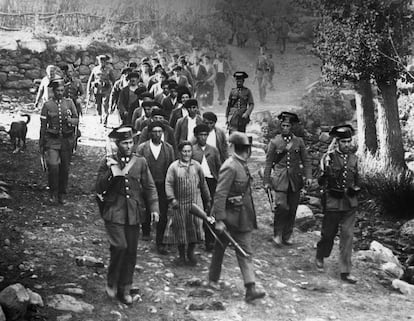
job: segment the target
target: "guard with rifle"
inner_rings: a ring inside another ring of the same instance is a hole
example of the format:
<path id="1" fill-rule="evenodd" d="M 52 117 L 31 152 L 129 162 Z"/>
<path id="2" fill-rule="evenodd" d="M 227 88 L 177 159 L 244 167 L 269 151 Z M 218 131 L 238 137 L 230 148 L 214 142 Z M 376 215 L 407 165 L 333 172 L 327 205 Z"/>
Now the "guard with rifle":
<path id="1" fill-rule="evenodd" d="M 354 231 L 354 227 L 358 202 L 357 195 L 360 189 L 358 186 L 358 169 L 357 165 L 358 161 L 357 156 L 351 151 L 352 137 L 354 133 L 354 129 L 350 125 L 334 126 L 329 134 L 335 138 L 333 144 L 337 146 L 323 155 L 320 164 L 320 168 L 321 174 L 317 182 L 323 187 L 323 198 L 324 216 L 322 224 L 321 238 L 317 245 L 316 262 L 317 269 L 323 270 L 324 257 L 329 257 L 334 243 L 334 240 L 339 228 L 340 232 L 340 242 L 339 246 L 340 250 L 339 261 L 341 279 L 346 282 L 353 284 L 358 281 L 350 275 L 352 248 Z"/>
<path id="2" fill-rule="evenodd" d="M 254 107 L 254 103 L 253 96 L 250 89 L 244 87 L 244 80 L 249 77 L 245 71 L 239 71 L 234 73 L 233 77 L 235 78 L 236 82 L 236 88 L 233 88 L 230 93 L 225 115 L 227 122 L 228 129 L 230 134 L 234 131 L 245 132 L 247 124 L 250 122 L 250 116 L 252 112 Z"/>
<path id="3" fill-rule="evenodd" d="M 253 252 L 252 245 L 252 231 L 257 228 L 256 215 L 252 197 L 251 184 L 251 176 L 247 165 L 247 161 L 251 153 L 251 138 L 244 133 L 239 132 L 235 132 L 230 135 L 229 140 L 234 146 L 234 154 L 225 161 L 220 169 L 213 207 L 211 213 L 215 218 L 215 228 L 221 243 L 216 241 L 209 271 L 209 285 L 213 288 L 219 288 L 218 282 L 220 277 L 222 264 L 225 250 L 230 241 L 228 234 L 234 240 L 233 244 L 238 244 L 243 251 L 236 249 L 237 260 L 241 271 L 246 289 L 245 300 L 248 302 L 265 297 L 265 293 L 256 289 L 255 282 L 255 278 L 252 257 Z"/>
<path id="4" fill-rule="evenodd" d="M 303 139 L 292 134 L 292 126 L 300 121 L 295 113 L 283 112 L 277 117 L 281 122 L 281 134 L 276 135 L 269 143 L 264 174 L 264 186 L 267 191 L 271 189 L 275 191 L 274 203 L 275 201 L 274 220 L 274 236 L 272 240 L 276 246 L 287 245 L 293 244 L 290 240 L 292 233 L 300 197 L 300 192 L 304 185 L 303 175 L 306 177 L 306 186 L 310 186 L 312 182 L 312 175 L 310 162 Z M 271 176 L 272 168 L 274 174 Z"/>

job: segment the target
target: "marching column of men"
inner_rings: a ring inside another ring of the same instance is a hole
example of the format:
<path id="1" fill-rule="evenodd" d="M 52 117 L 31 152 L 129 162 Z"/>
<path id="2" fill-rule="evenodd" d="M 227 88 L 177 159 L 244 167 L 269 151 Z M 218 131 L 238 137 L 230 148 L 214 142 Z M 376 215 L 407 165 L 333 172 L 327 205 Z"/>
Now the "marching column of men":
<path id="1" fill-rule="evenodd" d="M 155 232 L 156 251 L 163 255 L 168 253 L 166 233 L 170 232 L 173 213 L 180 213 L 184 230 L 203 225 L 203 229 L 186 233 L 197 233 L 197 241 L 205 241 L 205 250 L 213 252 L 209 273 L 209 287 L 218 288 L 225 249 L 230 242 L 236 247 L 236 254 L 246 289 L 245 300 L 249 302 L 264 297 L 265 293 L 257 289 L 252 260 L 254 250 L 252 246 L 252 232 L 257 226 L 251 186 L 252 179 L 247 163 L 251 153 L 252 141 L 245 133 L 254 105 L 252 92 L 243 85 L 248 75 L 242 71 L 235 72 L 236 87 L 231 89 L 225 115 L 230 136 L 228 141 L 224 130 L 216 126 L 218 116 L 210 111 L 200 114 L 199 101 L 192 96 L 199 97 L 207 86 L 199 78 L 205 71 L 210 86 L 215 73 L 223 73 L 223 65 L 214 72 L 215 67 L 207 62 L 208 72 L 197 55 L 193 57 L 194 65 L 187 69 L 185 58 L 177 56 L 177 61 L 169 67 L 169 75 L 165 76 L 161 70 L 160 59 L 151 59 L 153 69 L 160 73 L 155 76 L 151 74 L 151 65 L 148 58 L 142 59 L 139 71 L 137 63 L 130 63 L 122 72 L 121 78 L 115 82 L 106 66 L 107 56 L 101 56 L 89 79 L 87 97 L 93 89 L 101 121 L 105 124 L 110 110 L 118 109 L 123 124 L 111 131 L 108 137 L 115 145 L 115 151 L 110 151 L 101 163 L 96 184 L 100 212 L 104 221 L 110 245 L 110 259 L 106 289 L 107 294 L 128 304 L 132 303 L 131 288 L 139 235 L 142 228 L 142 240 L 151 240 L 152 223 L 156 223 Z M 319 270 L 323 270 L 324 258 L 329 257 L 337 230 L 341 228 L 340 260 L 341 280 L 354 284 L 357 280 L 350 275 L 353 231 L 357 206 L 358 180 L 357 158 L 351 151 L 350 146 L 354 129 L 348 125 L 334 127 L 331 132 L 337 146 L 322 156 L 319 181 L 324 190 L 324 215 L 321 237 L 317 247 L 315 263 Z M 283 111 L 279 116 L 281 133 L 271 140 L 268 147 L 263 182 L 264 186 L 275 200 L 273 242 L 278 247 L 291 245 L 294 222 L 302 188 L 312 185 L 312 176 L 310 162 L 303 139 L 294 135 L 292 130 L 299 122 L 298 115 Z M 63 195 L 67 192 L 69 165 L 81 109 L 77 105 L 83 94 L 82 88 L 69 67 L 63 67 L 63 78 L 48 76 L 52 97 L 43 102 L 39 145 L 47 163 L 51 203 L 64 204 Z M 166 192 L 166 177 L 172 163 L 181 174 L 173 178 L 175 186 L 169 185 L 170 191 L 183 199 L 172 203 Z M 203 202 L 204 209 L 200 209 L 200 201 L 193 188 L 208 187 L 204 194 L 210 193 L 212 205 Z M 189 258 L 180 261 L 197 264 L 194 253 L 195 244 L 192 240 L 189 244 Z M 157 91 L 150 91 L 149 84 L 158 86 Z M 203 215 L 204 222 L 190 215 Z M 234 147 L 229 156 L 228 142 Z M 186 220 L 195 224 L 186 226 Z M 220 99 L 224 98 L 221 86 Z"/>

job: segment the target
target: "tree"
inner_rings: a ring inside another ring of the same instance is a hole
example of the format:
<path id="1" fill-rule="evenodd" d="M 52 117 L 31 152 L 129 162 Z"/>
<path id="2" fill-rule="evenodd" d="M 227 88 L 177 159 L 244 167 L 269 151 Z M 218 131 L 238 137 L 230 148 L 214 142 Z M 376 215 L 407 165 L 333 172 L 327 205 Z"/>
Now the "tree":
<path id="1" fill-rule="evenodd" d="M 347 1 L 329 0 L 305 0 L 305 4 L 317 9 L 321 19 L 317 32 L 315 44 L 316 52 L 323 61 L 323 73 L 326 78 L 335 83 L 339 84 L 348 81 L 354 84 L 357 94 L 357 108 L 360 148 L 375 152 L 377 145 L 374 108 L 372 97 L 371 81 L 375 81 L 379 88 L 383 103 L 378 105 L 378 128 L 379 152 L 384 162 L 391 163 L 397 166 L 405 167 L 403 150 L 396 95 L 396 81 L 404 72 L 405 60 L 409 51 L 410 39 L 413 28 L 409 15 L 411 13 L 408 5 L 410 1 L 406 0 L 389 1 L 383 0 L 351 0 Z"/>

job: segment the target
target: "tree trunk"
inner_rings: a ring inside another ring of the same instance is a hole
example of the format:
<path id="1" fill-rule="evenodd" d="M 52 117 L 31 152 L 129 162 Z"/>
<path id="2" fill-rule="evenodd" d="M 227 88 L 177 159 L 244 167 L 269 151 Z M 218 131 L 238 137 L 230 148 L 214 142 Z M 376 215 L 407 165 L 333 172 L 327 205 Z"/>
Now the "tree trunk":
<path id="1" fill-rule="evenodd" d="M 355 88 L 356 92 L 355 97 L 357 120 L 358 132 L 358 152 L 361 156 L 365 151 L 369 152 L 374 155 L 377 150 L 377 138 L 375 114 L 375 106 L 373 101 L 373 97 L 371 85 L 369 79 L 362 79 L 355 84 Z"/>
<path id="2" fill-rule="evenodd" d="M 402 168 L 406 168 L 401 130 L 399 119 L 398 103 L 397 98 L 397 89 L 395 81 L 377 81 L 377 83 L 382 95 L 383 101 L 378 104 L 378 131 L 380 159 L 386 164 L 390 164 Z"/>

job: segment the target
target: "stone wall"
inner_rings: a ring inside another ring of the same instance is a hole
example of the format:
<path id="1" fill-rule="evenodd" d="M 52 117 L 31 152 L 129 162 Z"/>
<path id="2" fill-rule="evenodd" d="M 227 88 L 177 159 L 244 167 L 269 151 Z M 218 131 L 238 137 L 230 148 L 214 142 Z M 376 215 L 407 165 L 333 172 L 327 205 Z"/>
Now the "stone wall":
<path id="1" fill-rule="evenodd" d="M 45 51 L 38 52 L 25 48 L 18 47 L 14 50 L 0 49 L 0 89 L 1 95 L 6 99 L 10 99 L 7 97 L 18 97 L 33 102 L 36 94 L 36 80 L 40 79 L 45 76 L 45 70 L 48 65 L 53 64 L 58 65 L 64 63 L 71 63 L 75 64 L 77 74 L 85 86 L 92 68 L 96 65 L 96 56 L 100 54 L 107 54 L 111 56 L 111 62 L 115 74 L 118 78 L 121 69 L 130 61 L 139 61 L 141 57 L 148 55 L 145 51 L 130 51 L 119 49 L 114 49 L 104 44 L 97 43 L 93 43 L 85 49 L 80 50 L 70 47 L 68 47 L 58 52 L 53 44 L 47 44 Z"/>

